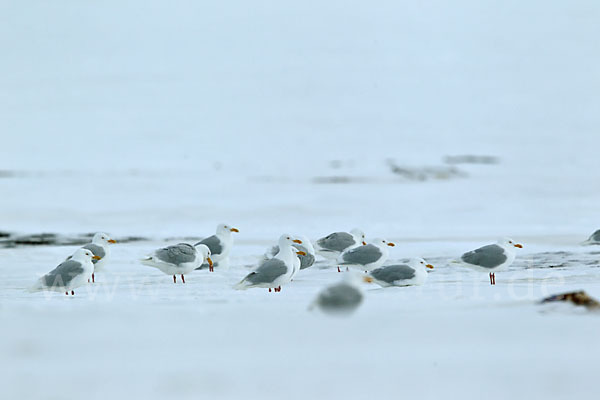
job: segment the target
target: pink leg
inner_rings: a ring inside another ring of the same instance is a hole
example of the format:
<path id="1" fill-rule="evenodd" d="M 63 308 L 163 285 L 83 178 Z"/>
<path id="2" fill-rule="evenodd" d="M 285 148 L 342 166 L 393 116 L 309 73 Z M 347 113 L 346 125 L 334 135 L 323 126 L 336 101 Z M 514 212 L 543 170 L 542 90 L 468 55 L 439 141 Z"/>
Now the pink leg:
<path id="1" fill-rule="evenodd" d="M 176 277 L 177 276 L 173 275 L 173 280 L 175 284 L 176 282 Z"/>
<path id="2" fill-rule="evenodd" d="M 271 288 L 268 288 L 268 291 L 271 292 Z"/>
<path id="3" fill-rule="evenodd" d="M 182 273 L 181 278 L 183 283 L 185 283 L 184 275 Z"/>
<path id="4" fill-rule="evenodd" d="M 68 291 L 64 293 L 66 294 L 65 295 L 69 296 L 67 295 L 69 295 Z"/>
<path id="5" fill-rule="evenodd" d="M 495 285 L 495 273 L 492 273 L 493 285 Z"/>
<path id="6" fill-rule="evenodd" d="M 338 272 L 341 272 L 339 265 L 337 268 Z"/>
<path id="7" fill-rule="evenodd" d="M 74 291 L 72 289 L 71 294 L 72 295 L 74 295 Z"/>
<path id="8" fill-rule="evenodd" d="M 93 272 L 92 275 L 92 283 L 95 283 L 95 276 Z"/>

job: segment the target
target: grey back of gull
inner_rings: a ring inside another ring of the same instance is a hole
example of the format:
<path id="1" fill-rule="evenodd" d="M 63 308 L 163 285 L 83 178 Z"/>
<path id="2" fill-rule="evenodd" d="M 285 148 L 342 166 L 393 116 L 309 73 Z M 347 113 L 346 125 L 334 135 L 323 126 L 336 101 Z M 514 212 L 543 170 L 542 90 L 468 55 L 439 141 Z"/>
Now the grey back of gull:
<path id="1" fill-rule="evenodd" d="M 381 250 L 376 246 L 372 244 L 367 245 L 358 247 L 351 250 L 343 254 L 343 260 L 342 264 L 347 264 L 366 265 L 377 261 L 381 258 L 383 254 Z"/>
<path id="2" fill-rule="evenodd" d="M 176 265 L 179 265 L 183 263 L 193 262 L 196 257 L 196 251 L 195 247 L 189 244 L 185 243 L 179 243 L 179 244 L 160 249 L 156 251 L 156 257 L 162 261 Z"/>
<path id="3" fill-rule="evenodd" d="M 257 270 L 249 274 L 245 278 L 245 280 L 253 284 L 271 283 L 272 282 L 279 277 L 286 274 L 288 272 L 288 268 L 283 261 L 277 258 L 264 261 L 257 269 Z"/>
<path id="4" fill-rule="evenodd" d="M 500 246 L 496 244 L 487 245 L 472 251 L 465 253 L 461 256 L 461 261 L 484 268 L 496 268 L 508 260 L 507 256 L 504 249 Z"/>
<path id="5" fill-rule="evenodd" d="M 370 273 L 372 277 L 376 279 L 387 283 L 392 284 L 397 281 L 413 279 L 415 276 L 415 270 L 408 265 L 404 264 L 396 264 L 382 267 L 374 270 Z"/>
<path id="6" fill-rule="evenodd" d="M 359 289 L 347 283 L 340 283 L 329 287 L 319 294 L 316 303 L 322 308 L 331 311 L 349 311 L 359 306 L 363 299 L 363 296 Z"/>
<path id="7" fill-rule="evenodd" d="M 81 263 L 77 261 L 71 260 L 67 260 L 60 264 L 53 270 L 47 274 L 42 277 L 42 281 L 46 287 L 59 287 L 68 286 L 72 279 L 83 272 L 83 267 Z"/>
<path id="8" fill-rule="evenodd" d="M 336 232 L 318 240 L 316 244 L 324 250 L 334 251 L 341 252 L 348 248 L 356 243 L 354 238 L 351 234 L 344 232 Z"/>
<path id="9" fill-rule="evenodd" d="M 207 246 L 210 250 L 212 255 L 218 255 L 222 253 L 223 249 L 223 247 L 220 240 L 216 235 L 211 235 L 213 236 L 208 237 L 197 243 L 195 245 L 203 244 Z"/>

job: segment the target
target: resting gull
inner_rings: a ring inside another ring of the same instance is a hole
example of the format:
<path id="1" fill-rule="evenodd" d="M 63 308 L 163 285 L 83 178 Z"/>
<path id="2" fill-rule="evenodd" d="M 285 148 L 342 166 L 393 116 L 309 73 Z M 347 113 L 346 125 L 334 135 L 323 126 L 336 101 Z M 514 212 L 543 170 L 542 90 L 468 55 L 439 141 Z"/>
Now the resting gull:
<path id="1" fill-rule="evenodd" d="M 311 267 L 315 262 L 315 251 L 313 246 L 309 240 L 303 235 L 297 235 L 293 237 L 303 242 L 302 244 L 294 243 L 293 246 L 300 251 L 306 253 L 306 255 L 298 255 L 300 262 L 300 270 L 302 270 Z M 267 259 L 273 258 L 279 251 L 279 246 L 275 245 L 268 250 L 264 257 Z"/>
<path id="2" fill-rule="evenodd" d="M 74 289 L 86 284 L 90 278 L 94 270 L 94 265 L 91 260 L 100 260 L 99 256 L 93 254 L 90 249 L 80 248 L 73 254 L 71 258 L 59 264 L 56 268 L 40 278 L 36 284 L 28 290 L 34 292 L 48 290 L 60 292 L 65 292 L 66 296 L 70 293 L 74 295 Z"/>
<path id="3" fill-rule="evenodd" d="M 585 245 L 596 245 L 600 244 L 600 230 L 596 230 L 587 240 L 580 244 Z"/>
<path id="4" fill-rule="evenodd" d="M 355 311 L 361 304 L 364 296 L 360 287 L 361 278 L 359 273 L 352 271 L 346 275 L 341 282 L 328 286 L 319 293 L 316 298 L 309 307 L 309 311 L 316 307 L 320 309 L 324 313 L 336 315 L 348 315 Z"/>
<path id="5" fill-rule="evenodd" d="M 315 248 L 317 253 L 318 254 L 326 258 L 335 260 L 345 250 L 362 245 L 366 245 L 365 239 L 365 235 L 360 229 L 354 229 L 349 232 L 351 233 L 343 232 L 336 232 L 332 233 L 327 236 L 317 240 Z"/>
<path id="6" fill-rule="evenodd" d="M 187 243 L 180 243 L 178 244 L 158 249 L 152 254 L 141 260 L 143 264 L 156 268 L 168 275 L 172 275 L 174 283 L 176 283 L 176 275 L 180 275 L 183 284 L 185 282 L 184 275 L 192 271 L 206 261 L 211 267 L 213 263 L 211 256 L 211 251 L 206 245 L 200 244 L 193 246 Z"/>
<path id="7" fill-rule="evenodd" d="M 357 268 L 364 271 L 369 271 L 378 268 L 387 260 L 389 253 L 387 247 L 390 246 L 395 246 L 395 244 L 379 238 L 368 244 L 348 249 L 341 254 L 338 259 L 338 264 Z M 340 269 L 338 265 L 338 273 Z"/>
<path id="8" fill-rule="evenodd" d="M 268 288 L 270 293 L 272 288 L 277 292 L 281 292 L 281 286 L 290 282 L 294 275 L 300 263 L 297 255 L 305 255 L 305 253 L 293 247 L 294 243 L 298 244 L 302 244 L 301 240 L 295 239 L 290 235 L 285 234 L 280 237 L 278 242 L 280 250 L 274 258 L 262 261 L 256 270 L 250 273 L 235 286 L 235 289 L 241 290 L 254 287 L 264 288 Z"/>
<path id="9" fill-rule="evenodd" d="M 196 269 L 209 268 L 210 273 L 214 271 L 214 266 L 227 267 L 229 262 L 229 253 L 233 244 L 232 232 L 239 232 L 239 230 L 226 224 L 219 224 L 216 230 L 216 234 L 208 237 L 195 244 L 205 244 L 211 251 L 212 256 L 211 257 L 214 263 L 213 266 L 204 263 Z"/>
<path id="10" fill-rule="evenodd" d="M 105 233 L 99 232 L 94 235 L 91 243 L 86 244 L 81 248 L 87 249 L 92 251 L 94 255 L 101 257 L 99 260 L 93 259 L 92 261 L 94 265 L 94 271 L 91 276 L 91 282 L 94 283 L 95 281 L 95 273 L 103 270 L 106 264 L 110 254 L 109 244 L 113 244 L 117 242 L 113 239 L 112 239 Z M 71 257 L 67 258 L 68 261 Z"/>
<path id="11" fill-rule="evenodd" d="M 373 270 L 367 275 L 367 281 L 372 281 L 383 287 L 396 286 L 400 286 L 423 285 L 427 277 L 427 273 L 426 268 L 433 269 L 434 267 L 421 258 L 411 258 L 407 264 L 396 264 L 384 266 Z"/>
<path id="12" fill-rule="evenodd" d="M 516 254 L 515 248 L 523 248 L 521 244 L 515 243 L 511 238 L 504 238 L 499 240 L 496 244 L 487 245 L 466 253 L 461 256 L 460 263 L 468 267 L 478 270 L 488 272 L 490 279 L 490 284 L 495 286 L 495 271 L 503 269 L 509 266 L 514 262 Z"/>

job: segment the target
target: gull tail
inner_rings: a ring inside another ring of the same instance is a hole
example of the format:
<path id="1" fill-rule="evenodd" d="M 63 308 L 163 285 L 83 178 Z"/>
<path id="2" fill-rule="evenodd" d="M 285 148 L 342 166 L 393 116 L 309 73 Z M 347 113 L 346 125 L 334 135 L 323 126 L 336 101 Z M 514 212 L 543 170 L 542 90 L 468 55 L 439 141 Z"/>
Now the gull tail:
<path id="1" fill-rule="evenodd" d="M 245 290 L 251 286 L 247 280 L 248 277 L 253 275 L 256 273 L 254 272 L 251 273 L 247 275 L 247 276 L 234 286 L 234 289 L 239 290 Z"/>
<path id="2" fill-rule="evenodd" d="M 27 292 L 32 293 L 43 291 L 45 287 L 44 283 L 43 283 L 41 277 L 35 284 L 27 288 Z"/>
<path id="3" fill-rule="evenodd" d="M 144 265 L 156 268 L 158 268 L 157 264 L 159 263 L 153 258 L 155 257 L 151 256 L 147 256 L 138 260 Z"/>

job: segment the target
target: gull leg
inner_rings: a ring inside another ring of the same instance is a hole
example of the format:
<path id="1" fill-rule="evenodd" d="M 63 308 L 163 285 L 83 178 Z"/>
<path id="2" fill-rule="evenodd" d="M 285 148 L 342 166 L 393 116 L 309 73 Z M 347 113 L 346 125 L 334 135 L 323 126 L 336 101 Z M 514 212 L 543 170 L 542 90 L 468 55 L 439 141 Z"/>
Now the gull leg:
<path id="1" fill-rule="evenodd" d="M 69 296 L 67 295 L 69 295 L 68 291 L 64 293 L 66 294 L 65 295 Z"/>
<path id="2" fill-rule="evenodd" d="M 74 291 L 72 289 L 71 294 L 72 295 L 74 295 Z"/>
<path id="3" fill-rule="evenodd" d="M 214 272 L 214 266 L 209 266 L 209 272 Z"/>
<path id="4" fill-rule="evenodd" d="M 93 272 L 91 276 L 92 276 L 92 283 L 95 283 L 95 276 Z"/>
<path id="5" fill-rule="evenodd" d="M 268 288 L 268 291 L 271 292 L 271 288 Z"/>
<path id="6" fill-rule="evenodd" d="M 338 273 L 342 272 L 341 271 L 339 265 L 337 268 Z"/>
<path id="7" fill-rule="evenodd" d="M 181 279 L 183 284 L 184 283 L 185 285 L 185 281 L 184 276 L 185 275 L 181 274 Z"/>
<path id="8" fill-rule="evenodd" d="M 494 284 L 495 286 L 495 273 L 492 273 L 493 286 Z"/>
<path id="9" fill-rule="evenodd" d="M 173 280 L 175 284 L 176 282 L 176 275 L 173 275 Z"/>

